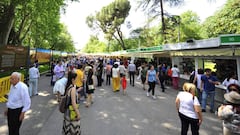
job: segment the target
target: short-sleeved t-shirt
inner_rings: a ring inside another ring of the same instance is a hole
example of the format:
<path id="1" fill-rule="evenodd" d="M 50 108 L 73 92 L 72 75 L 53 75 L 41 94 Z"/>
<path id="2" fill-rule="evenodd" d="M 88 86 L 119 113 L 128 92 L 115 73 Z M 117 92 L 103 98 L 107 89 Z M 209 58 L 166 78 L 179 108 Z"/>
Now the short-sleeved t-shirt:
<path id="1" fill-rule="evenodd" d="M 180 72 L 178 68 L 174 67 L 170 70 L 172 70 L 172 77 L 179 77 L 179 72 Z"/>
<path id="2" fill-rule="evenodd" d="M 200 104 L 197 97 L 195 96 L 193 99 L 193 95 L 191 93 L 187 92 L 179 92 L 179 95 L 178 93 L 177 97 L 180 101 L 179 112 L 185 115 L 186 116 L 187 116 L 194 119 L 198 119 L 198 117 L 194 109 L 194 105 L 199 105 L 200 107 Z"/>
<path id="3" fill-rule="evenodd" d="M 77 73 L 76 82 L 76 86 L 79 87 L 83 86 L 83 81 L 84 75 L 83 71 L 79 70 L 81 69 L 76 69 L 76 75 Z"/>
<path id="4" fill-rule="evenodd" d="M 217 78 L 215 76 L 211 76 L 207 77 L 206 75 L 202 75 L 201 78 L 202 82 L 203 80 L 204 85 L 203 86 L 203 90 L 208 92 L 211 91 L 215 91 L 215 84 L 209 82 L 209 80 L 213 81 L 217 81 Z"/>
<path id="5" fill-rule="evenodd" d="M 112 77 L 115 78 L 120 76 L 118 74 L 120 70 L 119 68 L 112 68 Z"/>

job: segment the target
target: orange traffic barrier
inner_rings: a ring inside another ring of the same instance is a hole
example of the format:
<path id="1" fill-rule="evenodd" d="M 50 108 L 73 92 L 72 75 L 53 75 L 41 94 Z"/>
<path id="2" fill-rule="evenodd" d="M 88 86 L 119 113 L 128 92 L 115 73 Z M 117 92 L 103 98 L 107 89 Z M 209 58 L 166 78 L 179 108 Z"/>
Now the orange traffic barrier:
<path id="1" fill-rule="evenodd" d="M 10 76 L 8 76 L 6 77 L 0 78 L 0 102 L 6 102 L 7 100 L 7 98 L 5 96 L 9 93 L 11 84 L 10 83 Z M 24 79 L 24 75 L 22 73 L 21 77 L 21 81 L 25 80 Z"/>

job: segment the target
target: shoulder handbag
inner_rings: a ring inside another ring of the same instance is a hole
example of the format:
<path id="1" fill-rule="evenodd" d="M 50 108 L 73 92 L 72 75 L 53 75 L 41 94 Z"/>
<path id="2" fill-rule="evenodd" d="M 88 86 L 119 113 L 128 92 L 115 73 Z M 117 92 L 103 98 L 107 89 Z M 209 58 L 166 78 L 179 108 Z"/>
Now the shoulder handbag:
<path id="1" fill-rule="evenodd" d="M 62 95 L 59 105 L 59 110 L 61 113 L 65 113 L 67 104 L 67 97 L 69 96 L 65 95 L 63 97 Z"/>
<path id="2" fill-rule="evenodd" d="M 68 105 L 70 101 L 68 101 L 68 94 L 66 93 L 63 97 L 62 95 L 59 105 L 59 110 L 61 113 L 65 113 Z M 70 89 L 73 87 L 68 88 Z"/>
<path id="3" fill-rule="evenodd" d="M 89 90 L 95 90 L 94 85 L 88 85 Z"/>

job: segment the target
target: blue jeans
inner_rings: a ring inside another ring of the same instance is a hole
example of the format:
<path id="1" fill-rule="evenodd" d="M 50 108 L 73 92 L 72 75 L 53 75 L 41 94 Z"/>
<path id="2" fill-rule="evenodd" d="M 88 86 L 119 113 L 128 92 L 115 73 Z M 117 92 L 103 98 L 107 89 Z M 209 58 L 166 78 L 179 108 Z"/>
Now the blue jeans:
<path id="1" fill-rule="evenodd" d="M 203 90 L 202 95 L 202 109 L 205 109 L 206 110 L 207 97 L 209 96 L 210 98 L 210 109 L 213 110 L 214 110 L 214 103 L 215 95 L 215 91 L 211 91 L 205 92 L 207 91 Z"/>

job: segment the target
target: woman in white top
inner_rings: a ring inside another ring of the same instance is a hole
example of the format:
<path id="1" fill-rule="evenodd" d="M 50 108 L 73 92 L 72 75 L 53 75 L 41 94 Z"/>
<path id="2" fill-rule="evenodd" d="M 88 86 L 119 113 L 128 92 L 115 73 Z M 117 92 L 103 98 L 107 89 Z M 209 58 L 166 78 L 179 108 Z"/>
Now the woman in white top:
<path id="1" fill-rule="evenodd" d="M 191 126 L 192 135 L 199 135 L 199 128 L 202 122 L 202 114 L 200 104 L 197 97 L 195 96 L 196 86 L 192 83 L 184 83 L 183 88 L 184 91 L 179 93 L 177 96 L 176 101 L 175 100 L 177 110 L 181 121 L 181 135 L 187 135 L 187 134 L 189 126 L 190 124 Z"/>
<path id="2" fill-rule="evenodd" d="M 126 75 L 126 70 L 125 66 L 124 66 L 122 61 L 121 60 L 119 67 L 120 77 L 123 77 L 121 76 Z"/>
<path id="3" fill-rule="evenodd" d="M 115 92 L 120 90 L 120 70 L 118 66 L 118 64 L 114 64 L 112 70 L 112 79 L 113 91 Z"/>
<path id="4" fill-rule="evenodd" d="M 226 86 L 228 88 L 229 85 L 231 84 L 235 84 L 240 85 L 239 81 L 234 78 L 236 78 L 236 74 L 234 72 L 230 72 L 228 75 L 228 77 L 223 81 L 222 85 Z M 226 90 L 228 92 L 229 92 L 227 88 Z"/>
<path id="5" fill-rule="evenodd" d="M 180 72 L 177 65 L 174 65 L 174 67 L 172 67 L 171 71 L 172 69 L 172 79 L 173 87 L 174 89 L 178 89 L 179 81 Z"/>
<path id="6" fill-rule="evenodd" d="M 57 81 L 56 82 L 54 85 L 53 90 L 53 94 L 56 94 L 57 95 L 57 99 L 59 103 L 60 102 L 60 98 L 62 94 L 63 96 L 65 92 L 65 88 L 67 83 L 67 79 L 68 78 L 64 77 L 62 78 Z"/>

